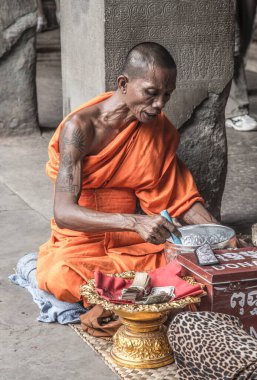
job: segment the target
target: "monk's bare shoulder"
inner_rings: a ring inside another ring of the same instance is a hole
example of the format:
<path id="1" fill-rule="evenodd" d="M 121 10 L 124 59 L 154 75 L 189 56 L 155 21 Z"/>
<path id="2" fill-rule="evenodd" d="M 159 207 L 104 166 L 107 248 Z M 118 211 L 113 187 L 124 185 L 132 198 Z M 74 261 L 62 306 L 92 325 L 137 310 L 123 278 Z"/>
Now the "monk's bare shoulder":
<path id="1" fill-rule="evenodd" d="M 71 149 L 81 158 L 89 154 L 94 140 L 94 136 L 95 132 L 93 123 L 91 119 L 90 114 L 84 113 L 77 113 L 67 120 L 65 124 L 61 133 L 60 140 L 60 150 L 61 152 L 67 149 Z"/>

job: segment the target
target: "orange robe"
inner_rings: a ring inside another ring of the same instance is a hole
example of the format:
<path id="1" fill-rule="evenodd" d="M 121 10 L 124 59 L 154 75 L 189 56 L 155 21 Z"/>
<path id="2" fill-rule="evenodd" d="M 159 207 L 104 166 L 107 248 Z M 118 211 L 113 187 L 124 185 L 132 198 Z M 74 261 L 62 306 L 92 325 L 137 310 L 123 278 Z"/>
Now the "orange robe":
<path id="1" fill-rule="evenodd" d="M 179 141 L 179 134 L 162 112 L 156 119 L 146 124 L 140 124 L 135 120 L 97 155 L 85 157 L 83 164 L 82 189 L 79 201 L 80 206 L 108 213 L 136 213 L 136 199 L 139 200 L 142 210 L 147 214 L 159 214 L 163 209 L 167 209 L 172 217 L 178 217 L 191 207 L 197 201 L 203 202 L 198 192 L 190 172 L 176 156 L 176 151 Z M 165 265 L 165 259 L 163 253 L 163 245 L 154 245 L 143 241 L 137 233 L 127 232 L 89 233 L 58 228 L 53 218 L 51 224 L 52 231 L 50 240 L 40 247 L 37 271 L 38 287 L 55 295 L 58 299 L 69 302 L 76 302 L 80 300 L 80 286 L 93 276 L 95 270 L 99 270 L 105 273 L 114 273 L 128 270 L 147 271 Z M 46 167 L 47 174 L 55 182 L 58 171 L 59 161 L 59 136 L 67 118 L 84 108 L 102 101 L 113 94 L 105 93 L 81 106 L 65 118 L 51 139 L 49 146 L 49 155 L 50 159 Z"/>

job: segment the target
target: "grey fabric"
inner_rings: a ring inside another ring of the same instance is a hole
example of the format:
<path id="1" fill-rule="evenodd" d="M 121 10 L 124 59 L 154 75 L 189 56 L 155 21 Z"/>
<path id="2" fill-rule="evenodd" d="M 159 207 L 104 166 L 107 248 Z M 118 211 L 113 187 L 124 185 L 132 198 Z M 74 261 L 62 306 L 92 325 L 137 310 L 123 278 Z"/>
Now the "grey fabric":
<path id="1" fill-rule="evenodd" d="M 20 259 L 17 264 L 16 273 L 9 276 L 9 279 L 15 284 L 25 288 L 29 291 L 33 298 L 33 301 L 39 306 L 40 314 L 37 320 L 43 322 L 57 322 L 61 324 L 76 323 L 80 322 L 80 315 L 90 310 L 85 308 L 79 303 L 69 303 L 58 300 L 51 294 L 39 289 L 38 286 L 36 276 L 37 259 L 38 255 L 37 253 L 29 253 Z"/>
<path id="2" fill-rule="evenodd" d="M 236 74 L 232 81 L 230 92 L 225 111 L 225 115 L 226 119 L 231 118 L 238 116 L 242 116 L 248 114 L 249 110 L 249 101 L 247 87 L 246 77 L 245 70 L 245 66 L 243 60 L 239 57 L 235 57 L 235 68 Z"/>

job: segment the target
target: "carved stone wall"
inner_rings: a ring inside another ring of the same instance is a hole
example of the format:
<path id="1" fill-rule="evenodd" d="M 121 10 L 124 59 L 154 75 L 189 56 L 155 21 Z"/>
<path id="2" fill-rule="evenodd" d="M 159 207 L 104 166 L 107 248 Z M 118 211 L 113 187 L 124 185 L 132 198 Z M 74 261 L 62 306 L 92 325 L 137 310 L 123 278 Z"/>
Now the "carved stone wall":
<path id="1" fill-rule="evenodd" d="M 2 0 L 0 6 L 1 10 L 0 15 L 0 81 L 1 85 L 0 98 L 0 136 L 30 133 L 38 128 L 37 119 L 37 106 L 35 82 L 36 56 L 35 47 L 36 4 L 36 0 Z"/>
<path id="2" fill-rule="evenodd" d="M 222 195 L 225 182 L 227 161 L 226 156 L 227 150 L 224 123 L 224 109 L 228 94 L 229 83 L 233 74 L 234 18 L 234 0 L 157 0 L 106 0 L 102 2 L 90 0 L 82 0 L 75 2 L 88 7 L 88 14 L 85 18 L 85 24 L 93 26 L 98 25 L 98 29 L 105 34 L 102 43 L 104 58 L 99 51 L 102 60 L 96 60 L 97 64 L 104 61 L 100 78 L 104 72 L 105 86 L 106 90 L 116 89 L 116 80 L 128 51 L 136 44 L 145 41 L 153 41 L 161 43 L 171 52 L 177 64 L 178 70 L 177 87 L 166 109 L 166 113 L 173 123 L 181 132 L 181 146 L 178 154 L 187 164 L 192 171 L 200 191 L 206 200 L 209 208 L 215 215 L 219 216 Z M 103 90 L 99 83 L 99 76 L 95 75 L 95 86 L 83 92 L 95 95 Z M 96 54 L 96 48 L 84 54 L 88 54 L 87 63 L 91 62 L 96 71 L 93 58 Z M 85 42 L 87 47 L 89 38 L 92 48 L 95 43 L 99 47 L 95 37 L 90 33 Z M 88 15 L 94 6 L 95 13 L 91 21 Z M 99 11 L 104 13 L 104 23 L 99 16 Z M 83 81 L 89 81 L 85 74 L 79 79 Z M 70 9 L 70 18 L 74 17 L 74 10 Z M 86 65 L 82 59 L 76 66 Z M 88 64 L 87 69 L 91 75 L 92 70 Z M 77 24 L 71 26 L 78 30 Z M 66 51 L 70 58 L 74 57 Z"/>
<path id="3" fill-rule="evenodd" d="M 178 128 L 184 123 L 197 105 L 207 97 L 208 93 L 220 93 L 233 75 L 233 39 L 234 21 L 232 16 L 234 12 L 233 0 L 221 0 L 217 2 L 210 0 L 158 0 L 140 0 L 105 0 L 105 49 L 106 83 L 107 89 L 114 89 L 116 85 L 116 80 L 128 51 L 136 44 L 145 41 L 154 41 L 162 44 L 171 52 L 178 66 L 177 88 L 168 105 L 167 113 Z"/>

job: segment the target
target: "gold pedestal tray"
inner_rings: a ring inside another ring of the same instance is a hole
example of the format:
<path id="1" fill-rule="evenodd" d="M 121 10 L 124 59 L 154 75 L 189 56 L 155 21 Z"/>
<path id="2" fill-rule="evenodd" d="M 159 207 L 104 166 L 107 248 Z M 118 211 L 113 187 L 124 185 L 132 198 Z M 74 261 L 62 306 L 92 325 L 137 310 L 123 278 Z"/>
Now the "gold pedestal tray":
<path id="1" fill-rule="evenodd" d="M 130 313 L 120 310 L 115 312 L 120 318 L 123 325 L 116 333 L 113 338 L 113 347 L 111 353 L 113 360 L 119 365 L 131 368 L 158 368 L 173 363 L 174 359 L 172 355 L 172 351 L 167 338 L 166 332 L 166 328 L 163 324 L 167 317 L 161 313 L 136 312 Z"/>
<path id="2" fill-rule="evenodd" d="M 108 301 L 99 296 L 95 288 L 94 280 L 90 280 L 87 284 L 81 287 L 81 292 L 82 296 L 86 297 L 88 303 L 93 304 L 100 304 L 104 309 L 114 311 L 120 318 L 122 325 L 113 337 L 113 347 L 111 353 L 112 359 L 118 364 L 125 367 L 134 368 L 158 368 L 173 363 L 174 361 L 171 348 L 167 339 L 166 328 L 163 324 L 166 321 L 168 312 L 175 309 L 181 309 L 192 303 L 200 303 L 200 297 L 186 297 L 180 300 L 166 303 L 148 305 L 130 304 L 115 304 Z M 117 277 L 132 279 L 136 273 L 131 271 L 114 275 Z M 191 284 L 196 284 L 195 280 L 190 277 L 183 278 Z"/>

